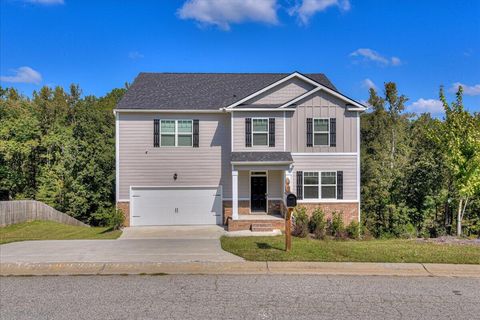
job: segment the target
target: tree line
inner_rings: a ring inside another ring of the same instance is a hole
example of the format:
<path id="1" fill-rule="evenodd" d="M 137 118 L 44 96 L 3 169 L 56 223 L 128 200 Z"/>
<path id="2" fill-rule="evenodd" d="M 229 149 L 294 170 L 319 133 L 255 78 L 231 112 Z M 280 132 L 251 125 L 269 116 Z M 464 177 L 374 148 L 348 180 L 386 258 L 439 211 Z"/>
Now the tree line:
<path id="1" fill-rule="evenodd" d="M 14 88 L 0 89 L 0 198 L 4 200 L 19 199 L 35 199 L 46 203 L 84 222 L 96 225 L 106 223 L 115 212 L 115 118 L 113 112 L 114 107 L 124 93 L 126 89 L 115 89 L 103 97 L 85 96 L 83 98 L 79 86 L 71 85 L 67 93 L 62 87 L 51 88 L 43 87 L 38 92 L 34 91 L 31 98 L 20 95 Z"/>
<path id="2" fill-rule="evenodd" d="M 462 232 L 467 235 L 480 235 L 480 113 L 468 113 L 463 106 L 461 87 L 457 93 L 455 101 L 448 103 L 441 88 L 440 95 L 445 111 L 444 119 L 433 118 L 429 113 L 418 115 L 405 112 L 406 96 L 398 93 L 395 83 L 385 83 L 382 93 L 370 88 L 369 111 L 361 116 L 361 169 L 362 225 L 376 237 L 426 236 L 432 237 Z M 115 121 L 113 109 L 127 89 L 114 89 L 103 97 L 83 96 L 78 86 L 72 84 L 69 89 L 44 87 L 27 97 L 12 88 L 0 88 L 0 200 L 35 199 L 46 203 L 82 221 L 95 225 L 106 223 L 115 210 Z"/>

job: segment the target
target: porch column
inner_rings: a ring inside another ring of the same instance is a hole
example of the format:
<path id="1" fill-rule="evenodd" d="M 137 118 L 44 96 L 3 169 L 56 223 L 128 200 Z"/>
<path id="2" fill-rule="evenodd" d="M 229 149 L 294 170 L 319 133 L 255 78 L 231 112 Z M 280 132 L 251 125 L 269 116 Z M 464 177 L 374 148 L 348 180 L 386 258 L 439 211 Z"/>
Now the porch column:
<path id="1" fill-rule="evenodd" d="M 236 170 L 232 170 L 232 220 L 238 220 L 238 171 Z"/>

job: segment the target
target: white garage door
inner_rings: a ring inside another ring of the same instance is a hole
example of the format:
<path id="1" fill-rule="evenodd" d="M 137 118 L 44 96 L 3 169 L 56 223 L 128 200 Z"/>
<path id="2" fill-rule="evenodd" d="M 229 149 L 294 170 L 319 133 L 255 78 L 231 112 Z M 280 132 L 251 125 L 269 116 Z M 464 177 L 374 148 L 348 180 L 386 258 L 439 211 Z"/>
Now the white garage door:
<path id="1" fill-rule="evenodd" d="M 197 225 L 222 224 L 222 192 L 221 187 L 197 186 L 199 187 L 131 187 L 130 195 L 131 215 L 131 226 L 166 225 Z"/>

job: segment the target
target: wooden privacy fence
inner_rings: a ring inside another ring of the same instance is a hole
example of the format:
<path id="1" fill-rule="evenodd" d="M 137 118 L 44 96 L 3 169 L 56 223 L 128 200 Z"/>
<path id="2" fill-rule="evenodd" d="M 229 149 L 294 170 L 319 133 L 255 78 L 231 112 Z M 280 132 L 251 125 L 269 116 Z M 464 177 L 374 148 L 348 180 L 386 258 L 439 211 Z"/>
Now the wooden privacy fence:
<path id="1" fill-rule="evenodd" d="M 0 226 L 5 226 L 28 221 L 39 220 L 48 220 L 70 225 L 79 226 L 88 226 L 80 221 L 45 204 L 35 200 L 15 200 L 13 201 L 0 201 Z"/>

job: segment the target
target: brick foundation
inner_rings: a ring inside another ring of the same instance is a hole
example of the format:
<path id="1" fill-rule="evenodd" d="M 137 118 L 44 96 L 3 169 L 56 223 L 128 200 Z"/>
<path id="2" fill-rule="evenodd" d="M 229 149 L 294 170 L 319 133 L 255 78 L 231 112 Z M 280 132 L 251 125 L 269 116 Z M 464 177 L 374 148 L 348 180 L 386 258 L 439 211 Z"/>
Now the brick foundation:
<path id="1" fill-rule="evenodd" d="M 282 215 L 283 217 L 286 210 L 286 208 L 282 200 L 269 200 L 268 203 L 268 214 Z M 232 215 L 232 200 L 223 200 L 223 222 L 226 226 L 228 220 Z M 239 215 L 247 215 L 251 214 L 250 205 L 250 201 L 246 200 L 239 200 L 238 207 Z"/>
<path id="2" fill-rule="evenodd" d="M 348 225 L 352 220 L 358 221 L 359 212 L 358 211 L 358 202 L 353 202 L 351 203 L 299 203 L 298 206 L 301 207 L 305 207 L 307 210 L 307 215 L 311 216 L 313 212 L 316 208 L 320 208 L 325 214 L 326 219 L 330 219 L 333 212 L 337 212 L 341 214 L 345 225 Z"/>
<path id="3" fill-rule="evenodd" d="M 128 227 L 130 226 L 130 203 L 128 202 L 117 202 L 117 209 L 118 209 L 123 213 L 124 217 L 124 219 L 123 226 Z"/>
<path id="4" fill-rule="evenodd" d="M 223 222 L 226 226 L 227 222 L 228 218 L 232 217 L 232 201 L 230 200 L 227 200 L 223 201 Z M 238 208 L 239 214 L 244 215 L 250 214 L 250 202 L 247 200 L 239 200 L 238 203 Z"/>

